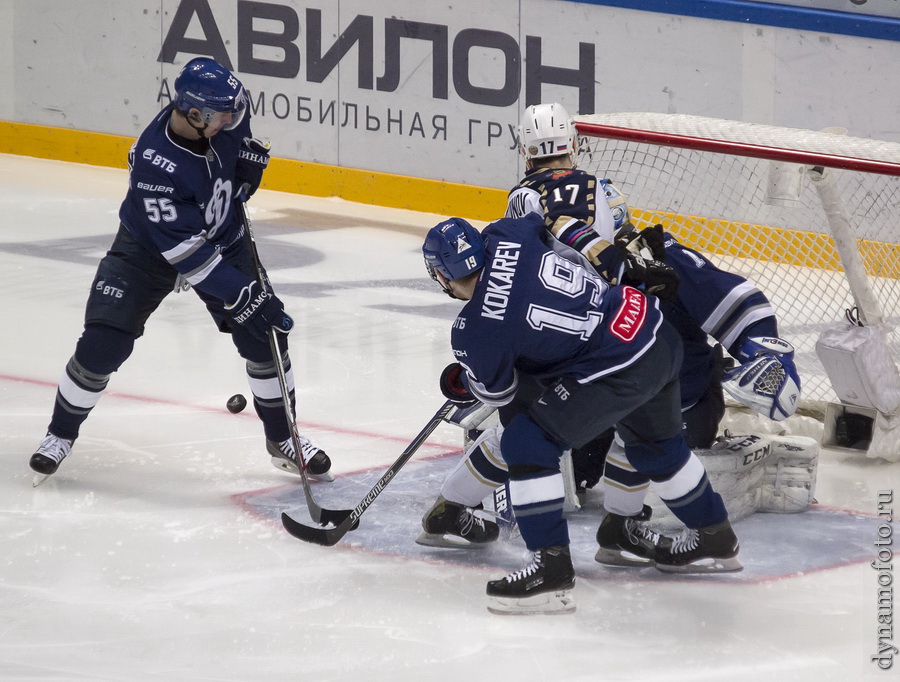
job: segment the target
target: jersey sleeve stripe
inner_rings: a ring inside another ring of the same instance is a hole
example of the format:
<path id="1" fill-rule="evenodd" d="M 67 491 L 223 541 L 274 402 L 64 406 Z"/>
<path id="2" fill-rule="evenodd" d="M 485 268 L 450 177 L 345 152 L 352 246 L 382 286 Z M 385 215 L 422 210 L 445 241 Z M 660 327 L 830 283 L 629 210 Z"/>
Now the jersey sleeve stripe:
<path id="1" fill-rule="evenodd" d="M 217 251 L 212 257 L 200 266 L 187 273 L 183 273 L 187 281 L 193 286 L 195 286 L 203 281 L 210 273 L 222 260 L 221 256 Z"/>
<path id="2" fill-rule="evenodd" d="M 706 333 L 718 338 L 720 333 L 719 327 L 742 305 L 747 298 L 759 291 L 751 282 L 743 282 L 732 289 L 720 302 L 703 323 L 701 326 Z"/>
<path id="3" fill-rule="evenodd" d="M 188 258 L 200 248 L 208 242 L 204 235 L 195 235 L 181 242 L 171 249 L 162 252 L 163 257 L 171 264 L 174 265 Z"/>

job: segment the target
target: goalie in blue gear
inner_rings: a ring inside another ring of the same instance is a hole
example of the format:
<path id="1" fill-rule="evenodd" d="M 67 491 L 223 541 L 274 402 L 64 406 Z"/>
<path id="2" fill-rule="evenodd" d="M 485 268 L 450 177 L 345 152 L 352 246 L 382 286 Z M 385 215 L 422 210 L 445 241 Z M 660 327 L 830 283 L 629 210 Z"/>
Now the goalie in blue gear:
<path id="1" fill-rule="evenodd" d="M 306 438 L 299 437 L 300 453 L 294 449 L 268 335 L 271 328 L 286 336 L 282 343 L 288 390 L 293 409 L 294 384 L 285 340 L 294 323 L 271 288 L 257 281 L 257 270 L 234 202 L 240 191 L 247 197 L 259 186 L 268 157 L 268 147 L 252 137 L 247 95 L 239 79 L 217 61 L 202 57 L 189 60 L 174 82 L 175 97 L 142 132 L 129 152 L 129 187 L 119 212 L 119 229 L 108 252 L 100 262 L 86 305 L 84 330 L 60 380 L 48 432 L 30 460 L 30 467 L 41 476 L 53 475 L 70 452 L 83 424 L 104 392 L 111 376 L 128 359 L 149 318 L 170 292 L 190 286 L 199 297 L 220 331 L 227 333 L 244 361 L 256 411 L 262 422 L 267 451 L 276 467 L 298 474 L 304 461 L 310 473 L 329 479 L 330 458 Z"/>

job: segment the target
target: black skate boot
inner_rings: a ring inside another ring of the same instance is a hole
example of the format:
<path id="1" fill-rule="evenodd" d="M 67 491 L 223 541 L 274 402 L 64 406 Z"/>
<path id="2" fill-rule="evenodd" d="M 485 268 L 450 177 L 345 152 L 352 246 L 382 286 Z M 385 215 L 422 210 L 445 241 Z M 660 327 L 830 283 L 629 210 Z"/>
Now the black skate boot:
<path id="1" fill-rule="evenodd" d="M 48 432 L 30 459 L 29 465 L 35 472 L 44 476 L 48 476 L 55 473 L 63 459 L 70 455 L 73 441 L 57 437 Z"/>
<path id="2" fill-rule="evenodd" d="M 737 558 L 739 543 L 729 521 L 697 529 L 686 528 L 679 536 L 669 541 L 660 543 L 656 552 L 656 569 L 665 572 L 688 573 L 726 572 L 742 570 L 743 566 Z"/>
<path id="3" fill-rule="evenodd" d="M 307 466 L 307 474 L 317 480 L 327 482 L 334 481 L 333 476 L 329 473 L 331 466 L 331 461 L 327 454 L 302 435 L 298 438 L 303 458 Z M 272 456 L 271 463 L 277 468 L 299 475 L 300 471 L 298 459 L 290 438 L 280 443 L 269 440 L 265 441 L 268 453 Z"/>
<path id="4" fill-rule="evenodd" d="M 416 538 L 416 543 L 427 546 L 451 548 L 481 548 L 496 540 L 499 535 L 499 526 L 495 523 L 475 514 L 475 510 L 460 504 L 451 502 L 440 496 L 422 519 L 423 532 Z"/>
<path id="5" fill-rule="evenodd" d="M 575 612 L 576 606 L 572 592 L 575 582 L 574 570 L 568 546 L 552 546 L 540 549 L 533 553 L 531 562 L 522 569 L 499 580 L 488 582 L 486 591 L 489 599 L 488 610 L 492 613 L 503 615 L 548 614 L 558 614 Z"/>
<path id="6" fill-rule="evenodd" d="M 608 512 L 597 530 L 596 537 L 599 547 L 594 559 L 599 563 L 610 566 L 623 567 L 644 567 L 653 565 L 657 547 L 662 537 L 648 528 L 644 523 L 650 519 L 653 509 L 645 504 L 640 514 L 629 517 Z"/>

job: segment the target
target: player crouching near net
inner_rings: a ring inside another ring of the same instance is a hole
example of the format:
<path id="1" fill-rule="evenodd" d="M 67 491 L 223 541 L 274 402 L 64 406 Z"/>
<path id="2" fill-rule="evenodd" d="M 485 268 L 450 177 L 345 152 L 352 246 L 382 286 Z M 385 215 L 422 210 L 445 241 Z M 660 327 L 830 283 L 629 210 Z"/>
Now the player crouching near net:
<path id="1" fill-rule="evenodd" d="M 464 372 L 461 388 L 487 405 L 506 405 L 539 382 L 541 389 L 527 399 L 503 431 L 500 444 L 509 470 L 510 501 L 531 559 L 522 569 L 487 584 L 490 612 L 506 613 L 574 612 L 574 575 L 567 524 L 563 515 L 564 487 L 559 461 L 565 449 L 582 446 L 615 424 L 633 466 L 652 479 L 656 492 L 687 529 L 679 538 L 659 545 L 655 559 L 660 570 L 682 570 L 686 565 L 705 572 L 740 571 L 739 546 L 721 497 L 712 489 L 701 461 L 690 451 L 682 435 L 678 378 L 683 349 L 678 335 L 662 317 L 655 300 L 628 286 L 611 286 L 581 264 L 560 255 L 545 244 L 544 220 L 538 215 L 501 220 L 489 224 L 482 234 L 465 221 L 455 217 L 430 229 L 423 246 L 426 268 L 447 294 L 466 302 L 451 331 L 451 347 Z"/>
<path id="2" fill-rule="evenodd" d="M 213 59 L 195 58 L 188 62 L 174 82 L 175 97 L 143 131 L 129 152 L 129 189 L 119 211 L 120 226 L 110 250 L 100 262 L 86 305 L 84 330 L 59 384 L 48 432 L 29 462 L 32 469 L 42 476 L 52 475 L 69 454 L 81 427 L 105 391 L 110 377 L 128 358 L 147 321 L 166 296 L 189 285 L 202 300 L 220 331 L 228 333 L 244 361 L 256 411 L 263 424 L 267 449 L 276 467 L 300 474 L 301 459 L 294 448 L 274 356 L 269 341 L 270 328 L 278 331 L 288 392 L 293 410 L 294 384 L 287 352 L 287 335 L 295 324 L 271 289 L 259 281 L 251 245 L 234 200 L 244 201 L 258 188 L 269 157 L 269 144 L 253 138 L 249 124 L 248 97 L 239 79 Z M 330 481 L 331 462 L 326 453 L 301 436 L 299 442 L 308 473 Z"/>

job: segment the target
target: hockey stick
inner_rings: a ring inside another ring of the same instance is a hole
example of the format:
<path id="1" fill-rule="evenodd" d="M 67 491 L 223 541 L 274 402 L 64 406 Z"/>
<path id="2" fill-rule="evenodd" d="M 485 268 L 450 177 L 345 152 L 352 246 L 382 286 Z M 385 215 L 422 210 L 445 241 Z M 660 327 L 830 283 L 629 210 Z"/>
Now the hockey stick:
<path id="1" fill-rule="evenodd" d="M 315 528 L 301 524 L 283 512 L 281 518 L 284 528 L 293 536 L 307 542 L 328 546 L 334 545 L 349 531 L 357 527 L 359 518 L 381 493 L 388 484 L 441 422 L 456 408 L 452 401 L 447 401 L 434 415 L 428 423 L 407 447 L 394 463 L 390 466 L 362 500 L 350 513 L 348 517 L 330 529 Z"/>
<path id="2" fill-rule="evenodd" d="M 291 410 L 291 405 L 284 366 L 275 328 L 269 328 L 268 337 L 281 391 L 285 417 L 289 425 L 291 441 L 300 463 L 300 472 L 306 501 L 311 518 L 317 523 L 324 525 L 331 524 L 338 525 L 351 515 L 351 510 L 335 510 L 322 508 L 313 497 L 307 471 L 307 466 L 300 446 L 299 435 L 295 419 Z M 261 264 L 245 201 L 236 198 L 235 202 L 249 241 L 250 249 L 260 286 L 264 288 L 271 288 L 266 274 Z"/>

